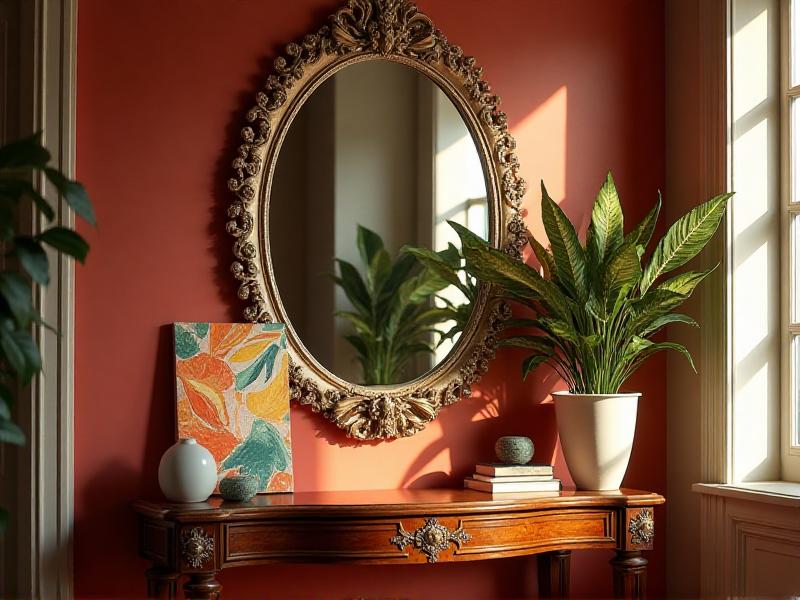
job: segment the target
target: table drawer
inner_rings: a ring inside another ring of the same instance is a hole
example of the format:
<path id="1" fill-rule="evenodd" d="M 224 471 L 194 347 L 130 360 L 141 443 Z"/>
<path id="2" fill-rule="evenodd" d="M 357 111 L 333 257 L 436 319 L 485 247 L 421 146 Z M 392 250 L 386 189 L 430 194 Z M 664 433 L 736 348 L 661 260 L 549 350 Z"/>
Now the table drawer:
<path id="1" fill-rule="evenodd" d="M 558 547 L 590 548 L 615 546 L 616 512 L 605 509 L 574 509 L 567 511 L 544 511 L 498 515 L 433 516 L 424 518 L 387 519 L 380 518 L 343 521 L 307 520 L 270 521 L 229 523 L 224 525 L 223 563 L 227 565 L 273 561 L 294 561 L 376 563 L 401 563 L 474 560 L 529 554 Z"/>

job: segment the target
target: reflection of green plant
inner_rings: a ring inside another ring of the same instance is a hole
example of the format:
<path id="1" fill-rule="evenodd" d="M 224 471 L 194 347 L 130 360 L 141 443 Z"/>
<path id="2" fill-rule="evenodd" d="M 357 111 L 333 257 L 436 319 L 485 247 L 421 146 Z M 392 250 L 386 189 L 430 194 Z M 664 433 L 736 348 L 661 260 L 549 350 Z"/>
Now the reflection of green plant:
<path id="1" fill-rule="evenodd" d="M 8 258 L 15 260 L 36 286 L 46 286 L 49 282 L 49 261 L 45 249 L 45 245 L 83 262 L 90 248 L 82 237 L 72 230 L 64 227 L 50 227 L 35 236 L 17 235 L 18 211 L 23 201 L 31 202 L 36 219 L 42 214 L 48 222 L 54 219 L 55 211 L 31 183 L 31 173 L 42 173 L 77 214 L 91 224 L 95 223 L 94 213 L 86 191 L 80 183 L 68 179 L 59 170 L 48 166 L 51 156 L 41 143 L 41 133 L 0 147 L 0 241 Z M 15 390 L 21 385 L 25 387 L 42 368 L 41 357 L 31 330 L 35 324 L 43 324 L 32 299 L 31 283 L 19 271 L 6 269 L 0 272 L 0 441 L 23 446 L 25 437 L 21 429 L 12 421 L 11 410 Z M 0 508 L 0 531 L 5 523 L 8 514 Z"/>
<path id="2" fill-rule="evenodd" d="M 402 380 L 403 372 L 409 361 L 420 354 L 433 352 L 430 336 L 438 331 L 432 326 L 450 317 L 446 309 L 431 307 L 430 299 L 449 283 L 430 269 L 422 268 L 412 254 L 403 254 L 393 261 L 378 234 L 360 225 L 357 230 L 357 243 L 360 256 L 364 265 L 365 279 L 350 262 L 338 259 L 339 276 L 334 276 L 335 282 L 344 292 L 355 310 L 336 312 L 337 316 L 347 319 L 354 327 L 355 333 L 345 338 L 356 350 L 363 372 L 363 384 L 368 385 L 394 384 Z"/>
<path id="3" fill-rule="evenodd" d="M 472 309 L 477 297 L 479 289 L 479 284 L 475 278 L 464 271 L 463 260 L 458 248 L 450 243 L 447 249 L 439 252 L 435 252 L 429 249 L 405 246 L 402 251 L 411 254 L 428 269 L 443 279 L 462 293 L 467 301 L 457 304 L 440 294 L 434 297 L 443 304 L 440 322 L 454 321 L 453 325 L 439 337 L 439 345 L 463 332 L 472 313 Z"/>
<path id="4" fill-rule="evenodd" d="M 667 324 L 680 323 L 698 326 L 690 317 L 673 311 L 691 295 L 695 288 L 712 270 L 686 272 L 662 281 L 661 276 L 685 264 L 698 254 L 715 233 L 732 194 L 717 195 L 680 218 L 657 244 L 648 263 L 643 268 L 641 260 L 654 230 L 660 209 L 661 199 L 640 224 L 625 234 L 621 204 L 610 172 L 596 199 L 585 245 L 579 242 L 575 229 L 561 209 L 548 195 L 542 183 L 542 215 L 551 250 L 546 249 L 531 236 L 529 241 L 544 270 L 544 274 L 491 247 L 464 227 L 451 223 L 461 238 L 468 271 L 482 281 L 496 285 L 502 295 L 532 308 L 538 318 L 517 320 L 514 324 L 534 327 L 539 335 L 521 335 L 505 339 L 503 344 L 532 350 L 532 355 L 523 362 L 523 377 L 539 364 L 547 363 L 563 378 L 573 393 L 617 393 L 620 387 L 649 356 L 661 350 L 674 350 L 685 356 L 694 368 L 691 356 L 683 346 L 670 342 L 653 342 L 650 338 Z"/>

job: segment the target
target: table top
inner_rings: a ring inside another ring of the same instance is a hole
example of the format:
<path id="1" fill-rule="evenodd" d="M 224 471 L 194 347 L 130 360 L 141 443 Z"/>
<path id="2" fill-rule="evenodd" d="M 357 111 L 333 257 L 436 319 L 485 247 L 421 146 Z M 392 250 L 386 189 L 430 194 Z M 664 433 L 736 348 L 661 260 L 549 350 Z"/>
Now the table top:
<path id="1" fill-rule="evenodd" d="M 652 506 L 664 503 L 664 498 L 656 493 L 625 488 L 613 491 L 581 491 L 566 489 L 558 493 L 522 493 L 492 494 L 463 489 L 438 488 L 434 489 L 415 489 L 309 492 L 262 494 L 245 503 L 229 502 L 215 495 L 205 502 L 195 503 L 175 503 L 164 500 L 138 500 L 133 503 L 134 511 L 148 517 L 185 522 L 204 520 L 234 520 L 293 515 L 338 516 L 414 515 L 503 512 L 575 507 L 623 507 Z"/>

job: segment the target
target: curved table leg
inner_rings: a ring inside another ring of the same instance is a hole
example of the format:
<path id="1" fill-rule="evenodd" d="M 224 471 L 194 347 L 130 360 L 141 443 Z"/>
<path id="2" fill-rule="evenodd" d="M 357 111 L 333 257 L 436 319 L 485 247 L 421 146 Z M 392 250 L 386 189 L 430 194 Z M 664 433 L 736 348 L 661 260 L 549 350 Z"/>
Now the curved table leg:
<path id="1" fill-rule="evenodd" d="M 643 557 L 641 551 L 632 551 L 618 550 L 615 558 L 610 561 L 614 572 L 614 591 L 615 597 L 625 599 L 638 600 L 645 597 L 647 559 Z"/>
<path id="2" fill-rule="evenodd" d="M 187 599 L 218 600 L 221 592 L 222 586 L 215 578 L 216 573 L 212 572 L 210 573 L 199 573 L 191 574 L 183 586 L 184 595 Z"/>
<path id="3" fill-rule="evenodd" d="M 567 598 L 569 595 L 569 585 L 570 563 L 571 551 L 564 550 L 549 552 L 537 555 L 539 597 L 544 598 Z"/>
<path id="4" fill-rule="evenodd" d="M 162 566 L 154 566 L 147 570 L 145 574 L 147 579 L 147 597 L 165 600 L 175 600 L 177 591 L 177 582 L 180 576 L 177 572 Z"/>

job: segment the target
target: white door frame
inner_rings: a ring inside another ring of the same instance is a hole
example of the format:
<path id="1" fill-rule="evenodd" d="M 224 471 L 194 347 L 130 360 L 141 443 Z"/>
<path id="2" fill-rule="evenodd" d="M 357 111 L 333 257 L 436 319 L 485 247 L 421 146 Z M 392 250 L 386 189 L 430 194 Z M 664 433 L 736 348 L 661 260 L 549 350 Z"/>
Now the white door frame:
<path id="1" fill-rule="evenodd" d="M 27 446 L 19 449 L 6 446 L 0 450 L 0 488 L 17 493 L 3 498 L 13 512 L 9 529 L 0 549 L 0 597 L 72 598 L 72 550 L 74 489 L 73 442 L 74 294 L 74 266 L 71 260 L 53 251 L 51 258 L 51 282 L 47 289 L 38 289 L 33 298 L 44 321 L 59 329 L 60 337 L 40 327 L 34 332 L 43 358 L 43 371 L 20 396 L 17 406 L 17 419 L 29 439 Z M 4 57 L 3 73 L 18 74 L 18 81 L 9 81 L 2 99 L 4 108 L 16 104 L 16 123 L 8 123 L 8 138 L 24 136 L 42 130 L 44 142 L 52 154 L 52 164 L 71 177 L 75 174 L 75 132 L 77 0 L 0 0 L 16 19 L 0 22 L 0 36 L 16 28 L 16 43 Z M 74 227 L 74 216 L 58 193 L 42 177 L 33 182 L 56 209 L 58 226 Z M 40 217 L 29 213 L 23 216 L 23 224 L 34 234 L 47 225 Z"/>

